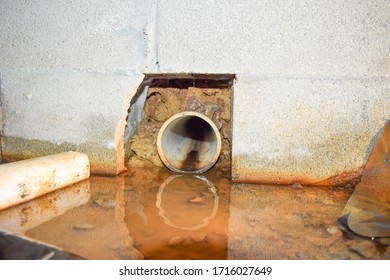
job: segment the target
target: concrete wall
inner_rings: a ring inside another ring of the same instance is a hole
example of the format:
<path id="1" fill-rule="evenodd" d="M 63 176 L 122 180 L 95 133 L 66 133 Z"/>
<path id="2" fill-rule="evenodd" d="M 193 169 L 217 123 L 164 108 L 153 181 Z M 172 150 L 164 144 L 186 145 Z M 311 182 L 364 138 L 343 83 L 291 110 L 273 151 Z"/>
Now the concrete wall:
<path id="1" fill-rule="evenodd" d="M 234 86 L 232 156 L 233 179 L 240 181 L 255 181 L 289 183 L 296 181 L 313 184 L 333 184 L 355 175 L 366 161 L 376 136 L 390 114 L 390 1 L 375 0 L 351 1 L 282 1 L 209 1 L 207 5 L 202 1 L 160 1 L 158 12 L 158 61 L 162 72 L 219 72 L 237 73 L 237 79 Z"/>
<path id="2" fill-rule="evenodd" d="M 123 137 L 129 103 L 143 77 L 141 73 L 230 73 L 238 75 L 234 87 L 232 137 L 232 175 L 235 180 L 253 182 L 270 182 L 337 183 L 357 174 L 366 160 L 385 119 L 390 117 L 390 2 L 382 0 L 340 1 L 335 0 L 321 1 L 197 1 L 193 0 L 107 1 L 18 1 L 4 0 L 0 6 L 0 73 L 2 77 L 5 143 L 4 152 L 5 159 L 16 159 L 64 149 L 75 149 L 89 154 L 93 171 L 111 173 L 123 171 Z"/>
<path id="3" fill-rule="evenodd" d="M 8 161 L 66 150 L 76 150 L 85 152 L 90 156 L 92 171 L 113 174 L 123 170 L 123 137 L 125 120 L 132 91 L 145 68 L 147 49 L 147 41 L 145 35 L 148 23 L 148 2 L 140 0 L 122 1 L 105 0 L 101 1 L 37 0 L 21 1 L 3 0 L 0 6 L 0 72 L 2 77 L 4 104 L 4 124 L 5 139 L 4 156 Z"/>

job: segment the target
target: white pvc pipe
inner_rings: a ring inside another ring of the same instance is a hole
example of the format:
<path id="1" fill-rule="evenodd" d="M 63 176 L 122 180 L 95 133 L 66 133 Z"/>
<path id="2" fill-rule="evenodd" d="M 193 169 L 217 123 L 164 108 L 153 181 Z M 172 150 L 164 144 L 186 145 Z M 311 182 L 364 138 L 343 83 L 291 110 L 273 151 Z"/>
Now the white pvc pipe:
<path id="1" fill-rule="evenodd" d="M 203 114 L 191 111 L 186 111 L 174 115 L 163 124 L 159 131 L 157 139 L 157 149 L 160 157 L 164 164 L 170 169 L 175 172 L 186 173 L 202 173 L 210 169 L 217 162 L 221 149 L 221 138 L 220 133 L 213 121 Z"/>
<path id="2" fill-rule="evenodd" d="M 84 154 L 76 152 L 65 152 L 62 153 L 4 164 L 0 165 L 0 210 L 16 205 L 35 198 L 56 190 L 86 179 L 90 177 L 90 166 L 88 157 Z"/>
<path id="3" fill-rule="evenodd" d="M 0 228 L 9 231 L 16 233 L 23 234 L 27 231 L 63 214 L 71 209 L 81 206 L 88 202 L 90 198 L 90 184 L 89 180 L 85 180 L 74 185 L 43 196 L 22 204 L 0 211 Z"/>

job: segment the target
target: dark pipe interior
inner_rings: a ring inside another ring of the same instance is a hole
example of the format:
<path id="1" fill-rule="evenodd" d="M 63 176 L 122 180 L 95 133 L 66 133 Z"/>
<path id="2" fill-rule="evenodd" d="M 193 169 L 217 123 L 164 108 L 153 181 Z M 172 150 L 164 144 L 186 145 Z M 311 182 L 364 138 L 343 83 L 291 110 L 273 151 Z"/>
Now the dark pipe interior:
<path id="1" fill-rule="evenodd" d="M 212 129 L 208 123 L 202 119 L 197 117 L 191 117 L 184 123 L 184 130 L 187 137 L 201 142 L 197 142 L 197 145 L 193 147 L 193 149 L 189 151 L 187 155 L 182 164 L 181 169 L 184 171 L 192 171 L 198 169 L 199 159 L 199 151 L 201 150 L 200 143 L 201 143 L 206 140 L 207 134 L 212 133 Z"/>

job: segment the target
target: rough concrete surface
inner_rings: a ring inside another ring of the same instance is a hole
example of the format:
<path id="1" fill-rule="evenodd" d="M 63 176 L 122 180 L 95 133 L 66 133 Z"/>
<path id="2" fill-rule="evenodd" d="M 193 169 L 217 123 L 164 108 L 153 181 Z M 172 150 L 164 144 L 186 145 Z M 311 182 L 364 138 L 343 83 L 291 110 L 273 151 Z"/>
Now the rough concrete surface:
<path id="1" fill-rule="evenodd" d="M 36 148 L 52 154 L 51 145 L 55 145 L 63 149 L 68 145 L 73 145 L 78 150 L 84 150 L 92 159 L 92 166 L 104 166 L 97 170 L 93 168 L 92 172 L 111 174 L 116 174 L 124 170 L 123 139 L 125 121 L 133 87 L 137 84 L 145 65 L 147 44 L 144 32 L 147 28 L 147 3 L 140 1 L 127 1 L 123 2 L 111 1 L 64 1 L 56 2 L 41 0 L 25 2 L 3 1 L 0 10 L 0 39 L 2 43 L 0 52 L 4 122 L 5 146 L 4 153 L 6 160 L 12 160 L 16 152 L 22 158 L 28 158 L 30 154 L 37 154 L 33 142 L 49 143 Z M 20 146 L 14 143 L 14 139 L 24 139 Z"/>
<path id="2" fill-rule="evenodd" d="M 274 183 L 288 183 L 296 181 L 311 184 L 335 184 L 344 182 L 360 174 L 360 168 L 364 165 L 386 118 L 390 118 L 390 77 L 389 66 L 390 44 L 389 13 L 384 12 L 390 8 L 388 1 L 371 1 L 365 0 L 358 3 L 334 1 L 260 1 L 240 2 L 210 1 L 209 5 L 194 1 L 159 1 L 158 34 L 158 58 L 161 71 L 166 72 L 190 71 L 199 72 L 224 72 L 237 74 L 233 92 L 232 157 L 232 176 L 235 181 Z"/>
<path id="3" fill-rule="evenodd" d="M 327 80 L 305 79 L 282 79 L 247 80 L 239 77 L 234 89 L 233 119 L 232 178 L 238 181 L 288 184 L 295 182 L 331 185 L 342 183 L 359 175 L 375 143 L 378 132 L 382 129 L 385 115 L 390 114 L 389 83 L 382 80 L 353 80 L 333 79 Z"/>
<path id="4" fill-rule="evenodd" d="M 103 166 L 105 174 L 115 174 L 124 170 L 124 134 L 129 105 L 145 73 L 236 73 L 233 96 L 232 151 L 232 174 L 235 181 L 287 183 L 296 181 L 313 184 L 338 184 L 358 175 L 386 118 L 390 118 L 390 76 L 389 67 L 390 45 L 390 3 L 385 0 L 364 0 L 357 2 L 336 1 L 232 1 L 138 1 L 61 1 L 35 0 L 24 3 L 7 0 L 0 6 L 0 70 L 2 86 L 5 156 L 19 153 L 23 158 L 34 152 L 11 142 L 16 138 L 32 141 L 44 141 L 60 147 L 69 143 L 76 146 L 87 145 L 87 155 L 100 154 L 91 160 L 92 166 Z"/>

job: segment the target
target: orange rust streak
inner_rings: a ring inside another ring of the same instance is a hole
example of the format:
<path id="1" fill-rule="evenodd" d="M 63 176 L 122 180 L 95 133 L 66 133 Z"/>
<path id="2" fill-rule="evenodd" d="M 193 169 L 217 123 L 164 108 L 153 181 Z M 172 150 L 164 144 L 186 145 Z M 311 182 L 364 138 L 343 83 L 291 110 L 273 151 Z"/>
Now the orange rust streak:
<path id="1" fill-rule="evenodd" d="M 241 183 L 256 184 L 288 185 L 295 183 L 299 183 L 304 185 L 323 186 L 330 186 L 346 184 L 362 175 L 363 168 L 359 167 L 354 169 L 347 171 L 341 173 L 330 177 L 326 179 L 314 178 L 309 178 L 301 176 L 296 176 L 292 175 L 288 177 L 284 175 L 271 175 L 261 174 L 261 171 L 238 170 L 239 175 L 233 174 L 232 179 L 233 182 Z"/>

